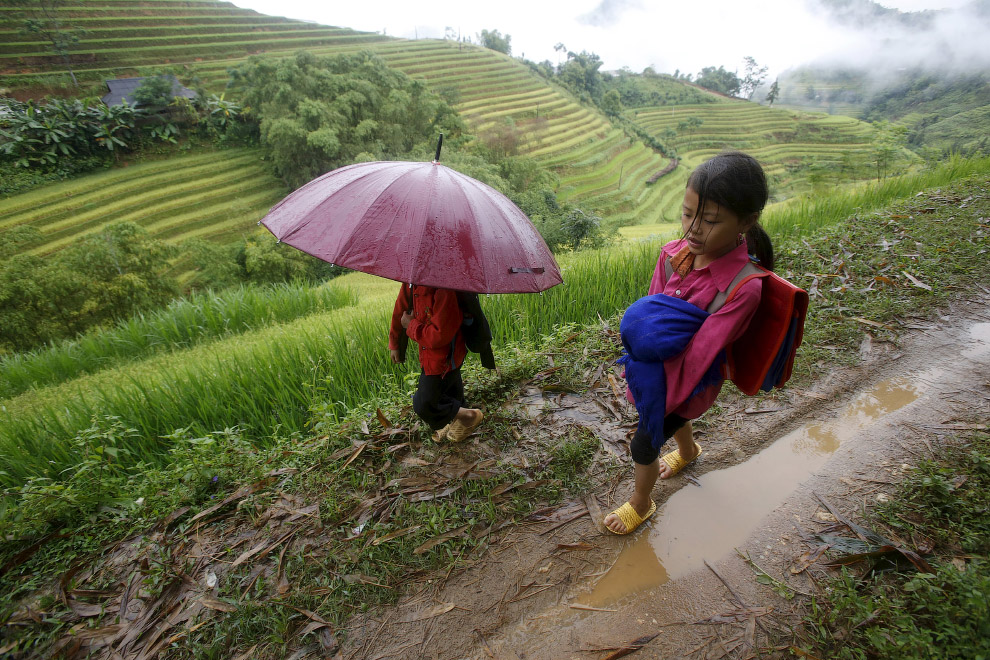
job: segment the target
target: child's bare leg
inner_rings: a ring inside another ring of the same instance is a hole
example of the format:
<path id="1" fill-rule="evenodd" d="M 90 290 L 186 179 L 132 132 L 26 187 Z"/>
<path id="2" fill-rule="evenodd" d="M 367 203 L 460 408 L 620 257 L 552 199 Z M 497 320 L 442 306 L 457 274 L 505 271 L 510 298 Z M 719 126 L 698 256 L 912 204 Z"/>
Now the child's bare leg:
<path id="1" fill-rule="evenodd" d="M 677 449 L 684 460 L 688 463 L 697 456 L 698 452 L 694 442 L 692 425 L 690 419 L 674 433 L 673 438 L 677 445 Z M 664 461 L 659 461 L 659 475 L 660 479 L 666 479 L 672 476 L 670 468 Z"/>
<path id="2" fill-rule="evenodd" d="M 656 483 L 661 463 L 658 458 L 650 464 L 644 465 L 635 462 L 635 479 L 634 492 L 628 500 L 640 517 L 646 514 L 650 508 L 652 491 Z M 608 514 L 602 522 L 613 531 L 621 534 L 626 532 L 625 526 L 621 519 L 615 514 Z"/>

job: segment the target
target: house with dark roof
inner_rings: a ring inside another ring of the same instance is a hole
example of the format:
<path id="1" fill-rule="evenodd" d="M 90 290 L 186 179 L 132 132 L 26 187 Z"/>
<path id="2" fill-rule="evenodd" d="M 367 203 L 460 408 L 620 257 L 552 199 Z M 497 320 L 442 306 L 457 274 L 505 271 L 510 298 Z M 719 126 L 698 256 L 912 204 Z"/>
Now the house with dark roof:
<path id="1" fill-rule="evenodd" d="M 110 92 L 101 97 L 102 101 L 108 106 L 118 105 L 126 101 L 130 105 L 136 105 L 133 94 L 148 77 L 135 77 L 104 80 Z M 172 82 L 172 96 L 193 99 L 197 96 L 196 92 L 185 87 L 172 75 L 167 75 Z"/>

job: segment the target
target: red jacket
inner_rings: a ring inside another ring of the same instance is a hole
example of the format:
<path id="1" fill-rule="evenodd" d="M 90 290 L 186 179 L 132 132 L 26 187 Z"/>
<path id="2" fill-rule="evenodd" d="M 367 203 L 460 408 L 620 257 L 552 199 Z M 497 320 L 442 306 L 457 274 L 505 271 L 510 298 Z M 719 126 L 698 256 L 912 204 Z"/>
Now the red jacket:
<path id="1" fill-rule="evenodd" d="M 389 335 L 389 349 L 400 349 L 400 341 L 403 333 L 419 345 L 419 358 L 424 374 L 444 376 L 450 371 L 460 367 L 467 353 L 465 341 L 460 331 L 463 315 L 457 301 L 456 293 L 451 290 L 416 285 L 412 286 L 413 316 L 407 329 L 403 330 L 400 320 L 404 311 L 408 309 L 409 285 L 402 284 L 392 314 Z"/>

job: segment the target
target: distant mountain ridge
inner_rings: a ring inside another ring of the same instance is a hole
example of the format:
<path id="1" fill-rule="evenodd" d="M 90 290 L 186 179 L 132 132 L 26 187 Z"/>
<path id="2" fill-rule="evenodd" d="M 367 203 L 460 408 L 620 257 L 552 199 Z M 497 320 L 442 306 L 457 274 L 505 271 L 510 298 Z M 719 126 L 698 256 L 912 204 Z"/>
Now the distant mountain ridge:
<path id="1" fill-rule="evenodd" d="M 990 0 L 975 0 L 959 8 L 905 12 L 885 7 L 871 0 L 813 0 L 809 5 L 825 20 L 841 26 L 860 38 L 859 44 L 784 72 L 778 79 L 780 92 L 777 103 L 783 106 L 852 116 L 869 121 L 887 120 L 907 126 L 910 144 L 915 148 L 931 147 L 944 151 L 960 151 L 964 153 L 985 153 L 989 128 L 983 108 L 990 107 L 990 48 L 986 47 L 986 34 L 990 34 Z M 769 85 L 758 92 L 754 99 L 765 99 Z"/>

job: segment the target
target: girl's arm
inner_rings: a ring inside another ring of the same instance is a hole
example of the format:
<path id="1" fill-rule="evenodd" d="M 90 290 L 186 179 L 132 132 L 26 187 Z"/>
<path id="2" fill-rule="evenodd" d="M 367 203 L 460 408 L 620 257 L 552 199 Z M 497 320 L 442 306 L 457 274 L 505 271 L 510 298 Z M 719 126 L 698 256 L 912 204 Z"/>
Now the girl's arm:
<path id="1" fill-rule="evenodd" d="M 427 324 L 412 318 L 406 331 L 409 337 L 425 348 L 441 348 L 449 345 L 454 339 L 462 323 L 463 316 L 457 302 L 456 294 L 453 290 L 437 289 L 435 293 L 431 318 Z"/>
<path id="2" fill-rule="evenodd" d="M 743 284 L 731 300 L 714 313 L 707 317 L 682 353 L 664 362 L 667 391 L 666 411 L 672 412 L 689 399 L 700 381 L 720 352 L 744 333 L 759 304 L 762 288 L 762 279 L 756 278 Z"/>

